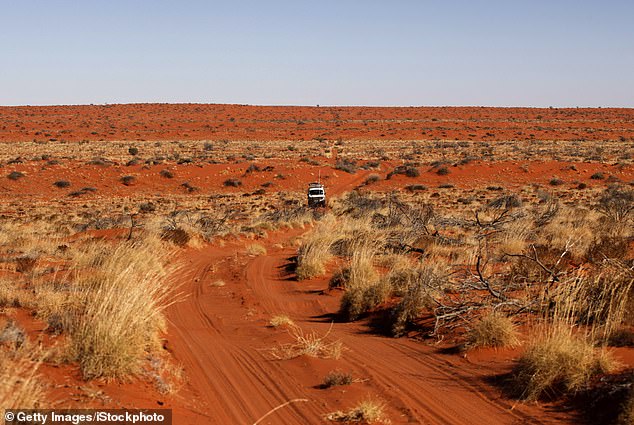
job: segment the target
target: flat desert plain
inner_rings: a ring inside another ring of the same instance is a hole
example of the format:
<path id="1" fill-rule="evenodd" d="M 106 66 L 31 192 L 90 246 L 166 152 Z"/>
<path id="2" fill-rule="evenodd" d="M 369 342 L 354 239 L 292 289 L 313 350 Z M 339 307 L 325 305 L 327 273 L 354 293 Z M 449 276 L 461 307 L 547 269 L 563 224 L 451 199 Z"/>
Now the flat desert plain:
<path id="1" fill-rule="evenodd" d="M 630 423 L 634 418 L 633 371 L 634 361 L 634 109 L 483 108 L 479 107 L 315 107 L 184 104 L 130 104 L 0 108 L 0 398 L 3 408 L 171 408 L 176 424 L 307 424 L 356 422 L 406 424 Z M 320 182 L 326 187 L 327 208 L 308 209 L 305 193 L 310 182 Z"/>

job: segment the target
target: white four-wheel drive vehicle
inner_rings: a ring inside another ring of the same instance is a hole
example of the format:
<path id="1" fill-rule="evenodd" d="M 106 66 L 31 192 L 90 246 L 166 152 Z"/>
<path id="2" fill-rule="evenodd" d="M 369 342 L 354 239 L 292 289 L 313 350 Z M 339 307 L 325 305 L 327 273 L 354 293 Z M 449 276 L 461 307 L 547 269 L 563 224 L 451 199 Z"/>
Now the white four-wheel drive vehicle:
<path id="1" fill-rule="evenodd" d="M 324 186 L 320 183 L 310 183 L 308 189 L 308 206 L 313 208 L 322 207 L 326 207 L 326 195 Z"/>

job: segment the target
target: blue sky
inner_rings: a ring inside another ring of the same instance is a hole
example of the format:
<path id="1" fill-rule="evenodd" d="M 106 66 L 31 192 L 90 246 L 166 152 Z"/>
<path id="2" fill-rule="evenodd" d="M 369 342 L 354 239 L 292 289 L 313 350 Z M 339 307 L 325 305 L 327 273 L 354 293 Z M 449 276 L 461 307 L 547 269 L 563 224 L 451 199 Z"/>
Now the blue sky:
<path id="1" fill-rule="evenodd" d="M 634 1 L 535 0 L 477 1 L 374 0 L 146 1 L 58 1 L 0 0 L 0 105 L 171 102 L 326 105 L 475 105 L 500 106 L 634 106 Z"/>

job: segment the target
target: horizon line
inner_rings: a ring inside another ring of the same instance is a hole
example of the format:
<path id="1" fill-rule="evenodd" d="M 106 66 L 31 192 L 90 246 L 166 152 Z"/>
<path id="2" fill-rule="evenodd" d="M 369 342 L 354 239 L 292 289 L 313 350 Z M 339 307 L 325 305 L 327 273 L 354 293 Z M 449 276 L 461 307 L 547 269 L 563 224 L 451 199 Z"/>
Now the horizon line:
<path id="1" fill-rule="evenodd" d="M 365 104 L 268 104 L 246 103 L 214 102 L 167 102 L 150 101 L 146 102 L 132 102 L 76 103 L 60 104 L 52 103 L 30 104 L 0 104 L 1 108 L 47 107 L 93 107 L 116 106 L 139 105 L 183 105 L 228 106 L 259 107 L 302 108 L 396 108 L 486 108 L 509 109 L 634 109 L 634 106 L 553 106 L 555 105 L 543 106 L 507 105 L 502 106 L 484 105 L 422 105 L 387 105 Z"/>

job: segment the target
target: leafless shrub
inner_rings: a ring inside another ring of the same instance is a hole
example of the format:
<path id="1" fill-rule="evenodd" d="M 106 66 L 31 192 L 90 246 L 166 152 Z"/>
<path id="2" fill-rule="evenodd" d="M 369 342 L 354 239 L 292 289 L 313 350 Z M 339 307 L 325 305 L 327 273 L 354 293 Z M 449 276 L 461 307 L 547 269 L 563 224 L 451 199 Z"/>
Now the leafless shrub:
<path id="1" fill-rule="evenodd" d="M 612 184 L 604 193 L 598 201 L 597 210 L 611 220 L 617 223 L 622 223 L 629 219 L 634 208 L 634 190 L 626 189 Z"/>

